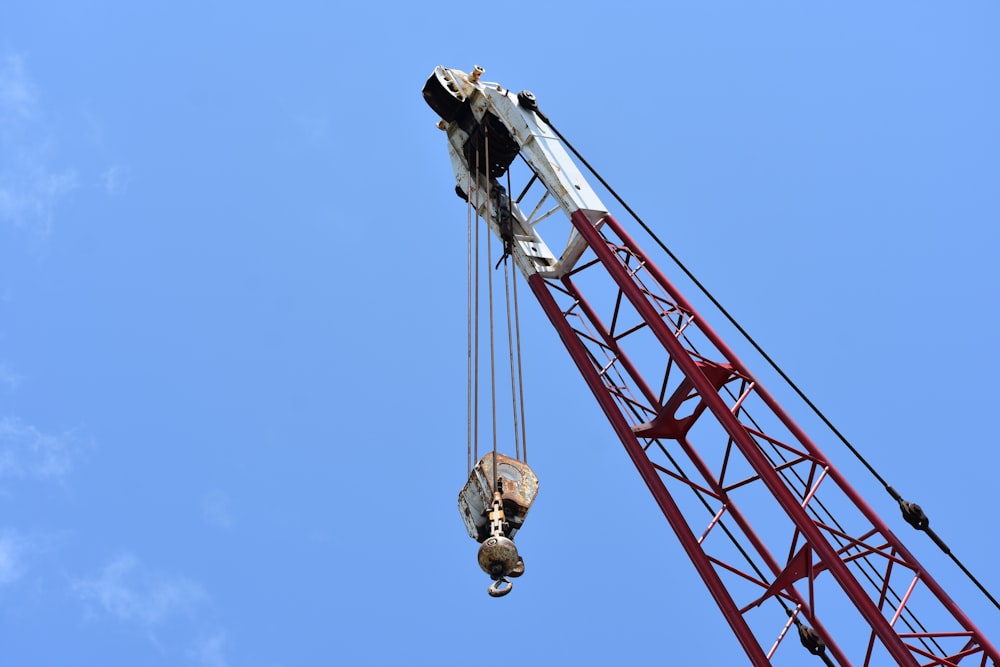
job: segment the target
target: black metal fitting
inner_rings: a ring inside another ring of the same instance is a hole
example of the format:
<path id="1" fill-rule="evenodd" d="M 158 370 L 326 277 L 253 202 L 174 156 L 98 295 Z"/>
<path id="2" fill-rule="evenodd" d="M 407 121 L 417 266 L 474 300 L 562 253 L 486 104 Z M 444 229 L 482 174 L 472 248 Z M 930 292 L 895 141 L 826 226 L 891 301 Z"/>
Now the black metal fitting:
<path id="1" fill-rule="evenodd" d="M 904 520 L 918 530 L 926 530 L 929 525 L 929 519 L 918 504 L 909 502 L 904 500 L 900 500 L 899 504 Z"/>
<path id="2" fill-rule="evenodd" d="M 518 102 L 521 107 L 529 111 L 536 112 L 538 111 L 537 100 L 533 93 L 527 90 L 521 90 L 517 96 Z"/>
<path id="3" fill-rule="evenodd" d="M 826 647 L 822 639 L 812 627 L 800 623 L 798 626 L 798 632 L 801 643 L 812 655 L 819 655 L 825 653 Z"/>

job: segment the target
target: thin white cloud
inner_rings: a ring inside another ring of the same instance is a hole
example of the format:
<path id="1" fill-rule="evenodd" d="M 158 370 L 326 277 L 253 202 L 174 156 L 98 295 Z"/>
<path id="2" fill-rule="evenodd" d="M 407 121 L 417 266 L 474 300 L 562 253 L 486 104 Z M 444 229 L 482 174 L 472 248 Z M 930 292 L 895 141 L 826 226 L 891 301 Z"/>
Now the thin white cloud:
<path id="1" fill-rule="evenodd" d="M 0 478 L 21 478 L 57 480 L 63 478 L 71 472 L 78 441 L 71 433 L 55 435 L 45 433 L 33 426 L 13 417 L 2 417 L 0 421 Z"/>
<path id="2" fill-rule="evenodd" d="M 37 97 L 33 85 L 25 74 L 23 58 L 15 55 L 8 55 L 0 59 L 0 120 L 6 120 L 7 115 L 22 119 L 28 119 L 35 114 L 37 106 Z"/>
<path id="3" fill-rule="evenodd" d="M 22 377 L 4 363 L 0 361 L 0 389 L 8 391 L 13 391 L 17 389 L 21 383 Z"/>
<path id="4" fill-rule="evenodd" d="M 227 640 L 225 631 L 212 620 L 214 606 L 210 597 L 199 583 L 181 575 L 158 572 L 147 567 L 134 555 L 126 552 L 115 557 L 95 576 L 71 581 L 72 594 L 84 603 L 88 618 L 107 618 L 138 629 L 161 653 L 175 653 L 189 661 L 209 667 L 229 667 L 225 652 Z M 161 637 L 174 638 L 165 641 Z"/>
<path id="5" fill-rule="evenodd" d="M 153 572 L 142 566 L 132 554 L 125 553 L 118 556 L 105 566 L 98 576 L 73 582 L 72 590 L 83 601 L 95 606 L 100 611 L 122 622 L 133 623 L 149 629 L 158 626 L 177 616 L 192 616 L 204 605 L 210 602 L 208 596 L 199 584 L 184 577 Z"/>
<path id="6" fill-rule="evenodd" d="M 25 533 L 13 527 L 2 527 L 0 531 L 0 590 L 17 583 L 30 573 L 32 581 L 36 583 L 46 578 L 44 564 L 48 555 L 55 551 L 63 540 L 62 536 L 58 533 L 43 531 L 34 528 Z"/>
<path id="7" fill-rule="evenodd" d="M 195 643 L 194 647 L 189 652 L 189 657 L 198 663 L 210 667 L 228 667 L 228 662 L 225 656 L 226 635 L 223 632 L 217 632 Z"/>
<path id="8" fill-rule="evenodd" d="M 209 524 L 220 528 L 227 529 L 233 525 L 233 521 L 229 506 L 228 498 L 222 493 L 216 492 L 211 494 L 202 501 L 202 517 Z"/>
<path id="9" fill-rule="evenodd" d="M 0 166 L 0 223 L 7 223 L 19 228 L 28 228 L 44 236 L 49 233 L 57 203 L 78 186 L 74 169 L 53 167 L 52 158 L 54 142 L 43 122 L 36 87 L 27 75 L 23 57 L 16 55 L 0 56 L 0 152 L 3 156 Z"/>
<path id="10" fill-rule="evenodd" d="M 39 152 L 18 155 L 12 161 L 12 167 L 0 171 L 0 221 L 10 222 L 16 227 L 29 227 L 45 235 L 50 231 L 55 208 L 58 201 L 77 187 L 77 178 L 72 170 L 53 171 L 45 164 L 44 156 Z"/>
<path id="11" fill-rule="evenodd" d="M 106 192 L 111 196 L 122 194 L 126 192 L 130 179 L 131 173 L 129 168 L 123 165 L 113 165 L 101 174 L 101 181 Z"/>
<path id="12" fill-rule="evenodd" d="M 23 570 L 22 556 L 23 550 L 22 540 L 15 534 L 3 531 L 0 535 L 0 587 L 8 585 L 20 578 Z"/>

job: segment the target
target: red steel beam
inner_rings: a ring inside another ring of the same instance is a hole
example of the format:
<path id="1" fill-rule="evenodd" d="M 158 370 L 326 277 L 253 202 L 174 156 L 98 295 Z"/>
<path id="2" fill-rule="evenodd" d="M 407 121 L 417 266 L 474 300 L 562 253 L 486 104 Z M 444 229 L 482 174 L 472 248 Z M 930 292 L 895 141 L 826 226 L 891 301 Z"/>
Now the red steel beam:
<path id="1" fill-rule="evenodd" d="M 830 477 L 857 508 L 888 541 L 899 557 L 920 576 L 922 582 L 956 621 L 974 636 L 984 651 L 1000 666 L 1000 653 L 892 532 L 879 517 L 772 396 L 758 383 L 756 392 L 772 411 L 814 458 L 828 466 Z M 910 652 L 898 653 L 897 648 L 906 648 L 896 631 L 888 623 L 861 586 L 826 541 L 822 540 L 824 549 L 816 548 L 824 564 L 830 567 L 836 561 L 836 569 L 831 571 L 897 660 L 914 660 Z M 693 313 L 694 309 L 613 217 L 608 214 L 604 222 L 645 266 L 659 284 L 674 298 L 677 304 Z M 609 271 L 611 263 L 616 263 L 598 231 L 587 219 L 581 210 L 570 218 Z M 772 475 L 768 485 L 796 523 L 811 523 L 797 500 L 791 497 L 781 481 Z M 738 371 L 749 377 L 753 376 L 719 336 L 699 317 L 699 329 Z M 709 401 L 710 408 L 728 430 L 734 416 L 721 401 Z M 757 448 L 751 444 L 748 454 L 754 454 L 760 472 L 773 471 L 766 461 L 761 462 Z M 634 291 L 629 289 L 634 306 L 641 308 L 635 299 L 641 299 L 648 314 L 649 303 Z M 811 530 L 805 533 L 810 539 L 821 536 Z M 741 427 L 739 440 L 744 440 L 745 432 Z M 666 347 L 669 343 L 662 336 L 658 336 Z M 677 339 L 668 334 L 671 344 Z M 713 391 L 711 397 L 704 398 L 719 399 Z"/>
<path id="2" fill-rule="evenodd" d="M 533 274 L 527 282 L 558 333 L 576 366 L 592 391 L 614 430 L 622 442 L 629 456 L 707 587 L 748 656 L 755 667 L 766 667 L 771 664 L 725 586 L 706 558 L 682 513 L 664 486 L 650 460 L 611 396 L 607 392 L 590 359 L 547 287 L 545 281 L 537 274 Z"/>
<path id="3" fill-rule="evenodd" d="M 700 364 L 650 301 L 650 294 L 638 281 L 636 268 L 625 266 L 615 250 L 626 249 L 682 311 L 692 315 L 697 328 L 739 376 L 753 377 L 722 339 L 703 322 L 692 307 L 609 214 L 601 223 L 622 242 L 613 246 L 581 210 L 571 216 L 572 223 L 590 247 L 601 267 L 612 279 L 717 421 L 795 526 L 819 561 L 815 570 L 809 562 L 810 598 L 813 578 L 820 570 L 828 571 L 897 664 L 915 667 L 926 652 L 907 644 L 881 610 L 885 595 L 877 602 L 847 566 L 847 560 L 827 537 L 830 529 L 813 520 L 805 510 L 820 482 L 805 499 L 796 497 L 773 463 L 763 454 L 757 441 L 719 394 L 720 380 L 710 378 Z M 753 665 L 771 664 L 743 615 L 747 608 L 740 609 L 715 567 L 721 566 L 737 574 L 741 571 L 708 556 L 667 488 L 657 469 L 618 402 L 624 396 L 607 386 L 581 334 L 575 331 L 553 295 L 554 289 L 571 296 L 598 331 L 600 341 L 590 338 L 591 343 L 603 344 L 646 400 L 655 396 L 630 360 L 618 349 L 618 343 L 568 278 L 563 279 L 566 289 L 552 286 L 538 274 L 529 277 L 529 284 L 627 452 Z M 955 658 L 981 650 L 997 662 L 997 651 L 942 589 L 919 564 L 767 391 L 754 382 L 751 389 L 801 446 L 814 466 L 818 466 L 850 501 L 894 554 L 893 559 L 909 568 L 972 639 Z M 813 616 L 809 606 L 793 587 L 794 578 L 782 579 L 780 567 L 740 513 L 729 504 L 727 493 L 683 435 L 676 436 L 685 453 L 714 488 L 758 554 L 768 563 L 776 582 L 770 588 L 785 591 L 784 597 L 796 603 L 803 618 L 811 622 L 841 666 L 850 664 L 824 627 Z M 905 598 L 899 604 L 896 617 L 908 603 Z M 946 637 L 948 633 L 928 633 L 928 637 Z M 883 583 L 887 586 L 891 567 Z"/>

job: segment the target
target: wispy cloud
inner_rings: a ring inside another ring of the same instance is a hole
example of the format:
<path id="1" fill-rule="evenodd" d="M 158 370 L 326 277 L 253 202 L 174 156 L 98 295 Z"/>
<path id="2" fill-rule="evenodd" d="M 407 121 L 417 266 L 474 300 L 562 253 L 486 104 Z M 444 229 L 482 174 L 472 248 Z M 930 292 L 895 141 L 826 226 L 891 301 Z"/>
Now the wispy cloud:
<path id="1" fill-rule="evenodd" d="M 106 193 L 113 196 L 125 193 L 130 182 L 131 172 L 127 166 L 115 164 L 111 166 L 101 174 L 101 181 Z"/>
<path id="2" fill-rule="evenodd" d="M 213 492 L 202 501 L 202 515 L 204 520 L 208 523 L 219 528 L 228 529 L 233 525 L 233 519 L 229 507 L 228 498 L 223 494 L 219 492 Z"/>
<path id="3" fill-rule="evenodd" d="M 228 667 L 228 662 L 225 655 L 226 636 L 223 632 L 218 632 L 198 641 L 189 652 L 189 657 L 198 663 L 211 667 Z"/>
<path id="4" fill-rule="evenodd" d="M 33 426 L 13 417 L 2 417 L 0 421 L 0 478 L 60 479 L 69 474 L 72 469 L 74 454 L 79 442 L 71 433 L 55 435 L 45 433 Z"/>
<path id="5" fill-rule="evenodd" d="M 23 568 L 22 560 L 23 542 L 16 534 L 9 532 L 0 532 L 0 587 L 10 584 L 20 578 Z"/>
<path id="6" fill-rule="evenodd" d="M 75 173 L 71 171 L 54 172 L 45 164 L 41 155 L 22 155 L 12 160 L 15 168 L 0 172 L 0 221 L 6 221 L 19 228 L 28 227 L 44 236 L 50 234 L 55 206 L 59 199 L 76 188 L 77 182 Z"/>
<path id="7" fill-rule="evenodd" d="M 0 362 L 0 390 L 13 391 L 17 389 L 20 384 L 22 377 L 10 368 L 9 366 L 2 362 Z"/>
<path id="8" fill-rule="evenodd" d="M 47 235 L 50 230 L 56 204 L 78 185 L 74 169 L 53 167 L 52 160 L 54 141 L 46 127 L 41 113 L 37 88 L 28 76 L 23 57 L 18 55 L 0 56 L 0 153 L 4 158 L 0 165 L 0 223 L 7 223 L 19 228 L 29 228 L 42 235 Z"/>
<path id="9" fill-rule="evenodd" d="M 199 583 L 182 575 L 159 572 L 147 567 L 132 553 L 126 552 L 118 555 L 105 565 L 96 576 L 80 578 L 71 582 L 72 594 L 84 603 L 89 619 L 106 618 L 133 627 L 144 634 L 160 653 L 173 653 L 189 661 L 209 667 L 228 667 L 226 656 L 227 634 L 214 620 L 214 605 L 210 596 Z"/>
<path id="10" fill-rule="evenodd" d="M 37 97 L 34 87 L 25 74 L 23 59 L 19 56 L 7 55 L 0 62 L 0 120 L 6 121 L 8 116 L 12 116 L 22 119 L 28 119 L 36 113 Z"/>
<path id="11" fill-rule="evenodd" d="M 72 585 L 73 592 L 85 602 L 95 606 L 100 611 L 120 621 L 137 624 L 146 628 L 158 626 L 176 616 L 192 616 L 201 607 L 209 602 L 208 596 L 199 584 L 184 577 L 153 572 L 142 566 L 134 555 L 125 553 L 118 556 L 105 566 L 98 576 L 75 581 Z"/>

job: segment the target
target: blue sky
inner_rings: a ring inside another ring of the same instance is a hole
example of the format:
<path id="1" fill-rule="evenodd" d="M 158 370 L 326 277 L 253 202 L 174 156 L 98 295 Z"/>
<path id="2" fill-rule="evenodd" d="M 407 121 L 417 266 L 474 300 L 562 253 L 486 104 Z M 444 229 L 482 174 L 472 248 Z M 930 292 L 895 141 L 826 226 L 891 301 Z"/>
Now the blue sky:
<path id="1" fill-rule="evenodd" d="M 739 648 L 538 308 L 522 303 L 532 464 L 542 481 L 539 499 L 518 539 L 528 570 L 507 599 L 490 600 L 454 503 L 465 476 L 465 206 L 455 197 L 444 140 L 419 92 L 434 66 L 487 68 L 487 79 L 534 91 L 548 115 L 902 493 L 925 506 L 938 533 L 997 594 L 995 503 L 997 332 L 1000 151 L 999 9 L 988 2 L 786 3 L 522 3 L 477 7 L 381 3 L 287 3 L 280 8 L 221 2 L 81 3 L 9 0 L 0 7 L 0 502 L 0 645 L 8 665 L 452 665 L 494 658 L 490 646 L 521 664 L 669 661 L 678 664 L 741 664 Z M 891 502 L 829 437 L 818 442 L 995 643 L 1000 642 L 1000 615 L 928 541 L 901 523 Z M 806 412 L 748 354 L 747 361 L 812 432 Z"/>

